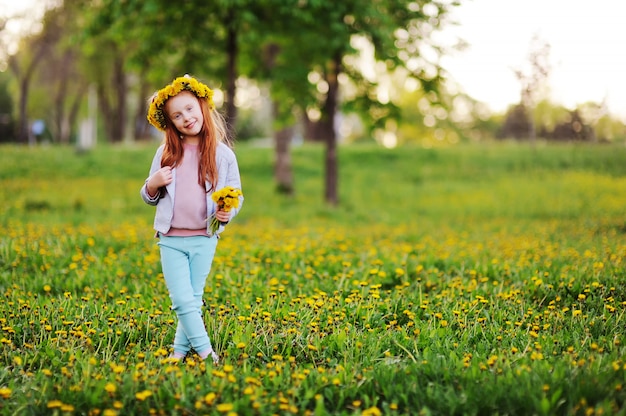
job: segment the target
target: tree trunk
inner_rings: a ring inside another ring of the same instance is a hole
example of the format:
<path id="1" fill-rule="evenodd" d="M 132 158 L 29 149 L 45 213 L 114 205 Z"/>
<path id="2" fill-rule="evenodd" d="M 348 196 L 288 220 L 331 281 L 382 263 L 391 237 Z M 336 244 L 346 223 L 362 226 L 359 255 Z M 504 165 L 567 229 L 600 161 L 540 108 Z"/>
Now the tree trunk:
<path id="1" fill-rule="evenodd" d="M 124 67 L 124 58 L 118 53 L 115 60 L 115 65 L 113 69 L 114 73 L 113 80 L 113 86 L 115 90 L 115 101 L 116 107 L 115 116 L 116 122 L 112 124 L 111 136 L 112 142 L 119 142 L 123 141 L 126 130 L 127 108 L 127 104 L 126 100 L 127 94 L 127 85 Z"/>
<path id="2" fill-rule="evenodd" d="M 149 95 L 149 85 L 145 80 L 145 76 L 142 74 L 139 81 L 139 90 L 136 114 L 134 118 L 134 137 L 136 141 L 148 138 L 149 136 L 150 126 L 146 119 L 147 109 L 147 99 Z"/>
<path id="3" fill-rule="evenodd" d="M 231 7 L 226 24 L 228 29 L 227 40 L 227 86 L 226 116 L 230 135 L 234 137 L 237 115 L 237 107 L 235 106 L 236 84 L 236 80 L 238 76 L 237 64 L 238 48 L 238 40 L 237 29 L 234 22 L 234 15 L 235 11 Z"/>
<path id="4" fill-rule="evenodd" d="M 286 126 L 274 131 L 275 155 L 275 161 L 274 172 L 277 191 L 292 197 L 295 193 L 290 149 L 290 143 L 293 136 L 294 130 L 293 126 Z M 280 47 L 275 43 L 271 43 L 265 46 L 263 58 L 268 73 L 271 73 L 275 66 L 276 59 L 280 52 Z M 281 120 L 281 127 L 283 124 L 281 118 L 281 108 L 278 101 L 274 101 L 273 106 L 273 114 L 275 120 Z"/>
<path id="5" fill-rule="evenodd" d="M 294 194 L 294 186 L 292 166 L 290 151 L 290 144 L 293 134 L 293 127 L 287 127 L 274 132 L 275 146 L 275 153 L 276 157 L 275 164 L 275 177 L 278 192 L 291 196 Z"/>
<path id="6" fill-rule="evenodd" d="M 28 99 L 29 85 L 30 79 L 25 78 L 20 81 L 19 113 L 18 118 L 18 141 L 23 144 L 31 144 L 30 139 L 32 136 L 29 131 L 29 126 L 27 112 L 27 105 Z"/>
<path id="7" fill-rule="evenodd" d="M 104 80 L 100 80 L 97 87 L 99 108 L 101 109 L 104 122 L 103 124 L 108 143 L 114 143 L 121 142 L 125 131 L 126 109 L 126 80 L 123 67 L 124 58 L 116 51 L 112 70 L 113 74 L 112 78 L 108 83 Z M 112 90 L 112 94 L 107 91 L 107 86 Z"/>
<path id="8" fill-rule="evenodd" d="M 61 139 L 63 143 L 69 143 L 71 136 L 72 126 L 77 126 L 77 122 L 81 103 L 87 89 L 85 82 L 83 80 L 80 87 L 76 89 L 76 93 L 73 101 L 70 105 L 70 108 L 63 127 Z"/>
<path id="9" fill-rule="evenodd" d="M 338 103 L 338 92 L 339 90 L 338 77 L 341 71 L 341 56 L 337 55 L 329 64 L 326 70 L 326 79 L 329 88 L 324 105 L 322 109 L 322 118 L 320 121 L 321 134 L 326 144 L 325 163 L 325 201 L 329 204 L 335 206 L 339 204 L 338 191 L 338 172 L 337 149 L 337 139 L 334 126 Z"/>
<path id="10" fill-rule="evenodd" d="M 68 85 L 69 69 L 71 57 L 71 51 L 66 51 L 61 60 L 59 74 L 58 87 L 54 101 L 56 107 L 52 109 L 53 113 L 54 127 L 55 131 L 53 136 L 56 136 L 58 142 L 64 144 L 69 144 L 69 134 L 66 134 L 67 130 L 67 121 L 65 115 L 65 101 L 68 94 Z"/>
<path id="11" fill-rule="evenodd" d="M 16 77 L 19 81 L 19 95 L 18 120 L 18 141 L 23 144 L 29 143 L 30 138 L 33 137 L 29 130 L 29 126 L 27 110 L 28 98 L 30 83 L 36 67 L 47 51 L 45 43 L 40 43 L 34 53 L 32 60 L 23 73 L 22 72 L 15 56 L 11 57 L 9 60 L 9 66 Z"/>

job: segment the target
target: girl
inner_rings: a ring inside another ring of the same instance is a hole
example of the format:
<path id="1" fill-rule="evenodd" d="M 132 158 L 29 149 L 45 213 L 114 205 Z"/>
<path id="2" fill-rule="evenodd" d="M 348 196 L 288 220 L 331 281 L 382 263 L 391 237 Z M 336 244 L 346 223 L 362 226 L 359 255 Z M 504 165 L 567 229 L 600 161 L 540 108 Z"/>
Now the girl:
<path id="1" fill-rule="evenodd" d="M 171 358 L 177 360 L 184 358 L 192 348 L 203 360 L 210 357 L 216 365 L 220 360 L 213 348 L 205 327 L 201 310 L 204 287 L 215 253 L 219 235 L 223 230 L 225 225 L 237 215 L 243 202 L 243 197 L 239 195 L 239 208 L 233 208 L 228 212 L 218 208 L 210 195 L 227 186 L 241 189 L 239 169 L 235 155 L 229 146 L 225 123 L 212 102 L 213 91 L 192 77 L 186 75 L 176 79 L 153 95 L 149 103 L 148 120 L 153 126 L 165 132 L 165 141 L 157 150 L 151 166 L 149 175 L 141 189 L 141 195 L 145 203 L 156 206 L 154 225 L 159 242 L 163 274 L 178 321 Z M 210 231 L 209 222 L 213 216 L 222 223 L 214 234 Z"/>

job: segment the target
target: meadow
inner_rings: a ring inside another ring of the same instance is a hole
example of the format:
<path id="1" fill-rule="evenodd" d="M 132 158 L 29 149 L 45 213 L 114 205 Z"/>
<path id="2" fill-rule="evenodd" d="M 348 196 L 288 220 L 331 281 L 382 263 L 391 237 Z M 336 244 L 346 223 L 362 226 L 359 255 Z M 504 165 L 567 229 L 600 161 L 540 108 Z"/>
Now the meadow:
<path id="1" fill-rule="evenodd" d="M 0 147 L 0 364 L 0 414 L 5 415 L 267 415 L 271 414 L 338 415 L 626 415 L 626 148 L 622 145 L 536 145 L 499 143 L 436 149 L 419 148 L 385 149 L 367 146 L 340 147 L 340 206 L 331 208 L 323 202 L 323 148 L 312 144 L 292 149 L 296 192 L 292 198 L 275 193 L 272 150 L 244 144 L 236 146 L 246 200 L 238 218 L 224 231 L 205 293 L 207 328 L 223 363 L 216 367 L 193 356 L 178 364 L 167 360 L 175 328 L 151 226 L 154 210 L 138 197 L 157 144 L 102 146 L 84 154 L 67 147 Z"/>

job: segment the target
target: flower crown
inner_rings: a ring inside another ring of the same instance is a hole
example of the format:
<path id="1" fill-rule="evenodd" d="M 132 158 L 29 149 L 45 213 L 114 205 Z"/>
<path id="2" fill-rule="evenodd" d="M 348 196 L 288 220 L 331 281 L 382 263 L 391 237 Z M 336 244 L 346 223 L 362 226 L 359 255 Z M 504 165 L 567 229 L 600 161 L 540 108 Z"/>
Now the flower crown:
<path id="1" fill-rule="evenodd" d="M 166 101 L 170 98 L 185 90 L 192 92 L 199 98 L 207 98 L 210 108 L 214 108 L 213 97 L 213 91 L 207 86 L 188 75 L 174 79 L 171 84 L 154 93 L 150 100 L 149 108 L 147 116 L 148 121 L 155 127 L 163 131 L 166 129 L 166 122 L 165 115 L 163 111 Z"/>

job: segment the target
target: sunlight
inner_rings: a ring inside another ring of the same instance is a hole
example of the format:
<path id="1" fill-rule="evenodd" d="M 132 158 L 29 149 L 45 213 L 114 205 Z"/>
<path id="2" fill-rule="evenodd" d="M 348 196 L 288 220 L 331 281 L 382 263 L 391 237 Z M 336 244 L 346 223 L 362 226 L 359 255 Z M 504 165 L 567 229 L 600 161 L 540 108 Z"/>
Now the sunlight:
<path id="1" fill-rule="evenodd" d="M 459 36 L 469 44 L 467 50 L 442 58 L 442 64 L 464 91 L 472 97 L 489 105 L 491 111 L 503 111 L 510 105 L 519 102 L 520 86 L 512 71 L 526 63 L 532 36 L 537 35 L 551 46 L 552 71 L 548 80 L 551 100 L 570 108 L 591 101 L 598 103 L 605 101 L 610 112 L 626 120 L 626 80 L 623 76 L 626 71 L 626 56 L 621 51 L 626 41 L 626 33 L 623 29 L 622 14 L 618 8 L 621 3 L 608 0 L 600 0 L 592 4 L 579 0 L 557 0 L 546 2 L 539 0 L 531 0 L 524 2 L 504 2 L 496 0 L 478 0 L 471 2 L 465 2 L 452 14 L 459 25 L 445 29 L 443 35 L 452 45 Z"/>

